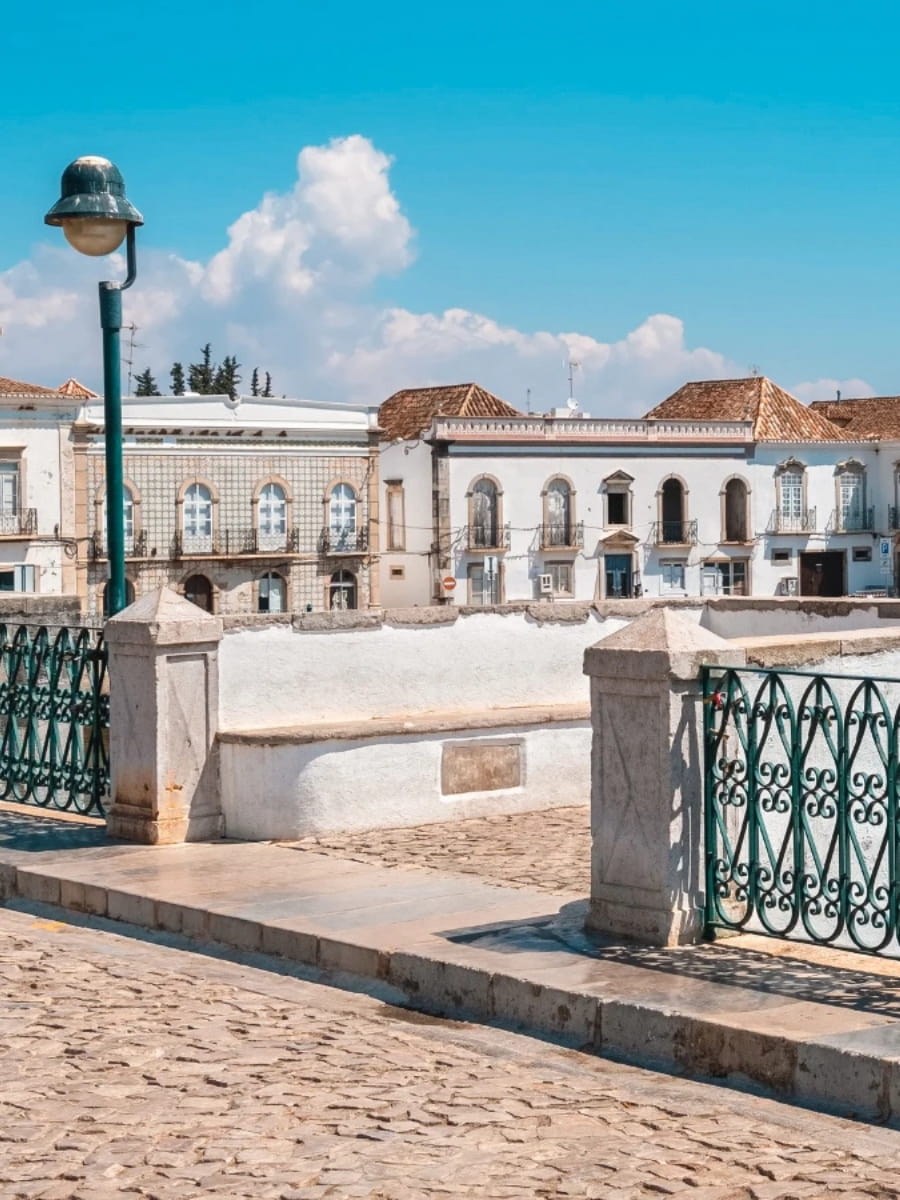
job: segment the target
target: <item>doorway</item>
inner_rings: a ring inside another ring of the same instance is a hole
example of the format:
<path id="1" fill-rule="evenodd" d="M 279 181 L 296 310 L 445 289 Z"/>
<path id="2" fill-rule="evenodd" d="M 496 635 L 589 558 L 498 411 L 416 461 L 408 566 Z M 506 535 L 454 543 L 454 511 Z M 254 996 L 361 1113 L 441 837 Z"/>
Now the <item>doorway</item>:
<path id="1" fill-rule="evenodd" d="M 820 597 L 837 597 L 845 594 L 845 552 L 841 551 L 824 551 L 800 553 L 800 592 L 801 596 Z"/>
<path id="2" fill-rule="evenodd" d="M 189 577 L 184 583 L 184 592 L 185 598 L 207 612 L 213 613 L 213 590 L 211 582 L 205 576 L 197 574 Z"/>
<path id="3" fill-rule="evenodd" d="M 609 599 L 618 598 L 629 598 L 633 595 L 632 578 L 632 554 L 606 554 L 604 558 L 605 582 L 605 598 Z"/>

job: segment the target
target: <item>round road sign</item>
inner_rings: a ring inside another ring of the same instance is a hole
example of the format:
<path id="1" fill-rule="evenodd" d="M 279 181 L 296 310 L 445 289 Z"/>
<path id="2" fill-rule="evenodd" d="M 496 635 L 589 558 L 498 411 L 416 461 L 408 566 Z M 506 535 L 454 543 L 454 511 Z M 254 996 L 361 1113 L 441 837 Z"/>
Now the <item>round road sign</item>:
<path id="1" fill-rule="evenodd" d="M 445 576 L 442 580 L 442 586 L 447 591 L 454 591 L 457 582 L 454 576 Z"/>

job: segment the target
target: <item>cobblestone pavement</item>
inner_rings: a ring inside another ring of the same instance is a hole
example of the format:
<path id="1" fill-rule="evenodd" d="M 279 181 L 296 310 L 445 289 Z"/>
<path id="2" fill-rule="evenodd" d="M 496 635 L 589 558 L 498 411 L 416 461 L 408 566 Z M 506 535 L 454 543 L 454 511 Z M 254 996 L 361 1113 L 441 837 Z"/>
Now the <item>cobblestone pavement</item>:
<path id="1" fill-rule="evenodd" d="M 291 844 L 295 847 L 386 866 L 410 866 L 475 875 L 488 883 L 558 894 L 568 892 L 586 895 L 590 892 L 590 807 L 580 806 L 535 812 L 479 818 L 415 827 L 309 837 Z"/>
<path id="2" fill-rule="evenodd" d="M 239 964 L 132 936 L 0 908 L 0 1197 L 95 1200 L 116 1196 L 274 1198 L 372 1197 L 387 1200 L 478 1197 L 483 1200 L 544 1197 L 651 1198 L 688 1196 L 692 1200 L 786 1200 L 790 1197 L 897 1197 L 900 1175 L 900 1133 L 789 1107 L 764 1099 L 604 1061 L 507 1032 L 416 1016 L 374 999 L 261 968 L 262 960 Z"/>

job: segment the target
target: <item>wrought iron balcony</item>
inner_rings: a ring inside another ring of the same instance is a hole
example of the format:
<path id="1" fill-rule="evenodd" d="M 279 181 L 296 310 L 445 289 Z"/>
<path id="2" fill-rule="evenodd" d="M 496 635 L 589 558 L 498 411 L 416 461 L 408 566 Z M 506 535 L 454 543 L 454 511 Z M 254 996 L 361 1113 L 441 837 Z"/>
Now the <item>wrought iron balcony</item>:
<path id="1" fill-rule="evenodd" d="M 895 505 L 890 505 L 888 511 L 888 523 L 890 531 L 895 531 L 900 529 L 900 508 Z"/>
<path id="2" fill-rule="evenodd" d="M 147 542 L 146 533 L 142 530 L 136 535 L 130 537 L 126 535 L 125 542 L 125 557 L 145 557 L 147 552 Z M 107 555 L 107 546 L 105 533 L 98 530 L 92 533 L 89 544 L 89 557 L 94 560 L 105 559 Z"/>
<path id="3" fill-rule="evenodd" d="M 339 528 L 325 527 L 321 533 L 319 543 L 320 552 L 325 555 L 355 554 L 364 553 L 368 548 L 368 532 L 365 526 Z"/>
<path id="4" fill-rule="evenodd" d="M 698 538 L 698 523 L 697 519 L 687 521 L 673 521 L 665 520 L 653 523 L 651 527 L 650 542 L 658 546 L 677 545 L 695 545 Z"/>
<path id="5" fill-rule="evenodd" d="M 0 514 L 0 536 L 14 536 L 33 535 L 37 533 L 37 511 L 33 508 L 19 510 L 17 513 Z"/>
<path id="6" fill-rule="evenodd" d="M 584 547 L 584 523 L 580 522 L 576 524 L 563 522 L 544 523 L 541 527 L 541 550 L 566 549 L 579 549 Z"/>
<path id="7" fill-rule="evenodd" d="M 853 513 L 843 513 L 839 510 L 832 511 L 828 528 L 828 532 L 841 533 L 873 532 L 875 528 L 875 510 L 873 505 Z"/>
<path id="8" fill-rule="evenodd" d="M 464 531 L 463 541 L 469 550 L 486 551 L 493 551 L 508 550 L 510 546 L 510 525 L 501 526 L 482 525 L 468 525 Z"/>
<path id="9" fill-rule="evenodd" d="M 267 533 L 254 527 L 234 528 L 229 527 L 210 534 L 186 534 L 180 531 L 175 533 L 172 540 L 172 558 L 204 556 L 233 557 L 243 555 L 281 555 L 298 552 L 299 530 L 295 527 L 276 533 Z"/>
<path id="10" fill-rule="evenodd" d="M 767 529 L 767 533 L 786 534 L 804 534 L 816 531 L 816 507 L 803 510 L 797 514 L 786 514 L 777 509 L 772 512 Z"/>

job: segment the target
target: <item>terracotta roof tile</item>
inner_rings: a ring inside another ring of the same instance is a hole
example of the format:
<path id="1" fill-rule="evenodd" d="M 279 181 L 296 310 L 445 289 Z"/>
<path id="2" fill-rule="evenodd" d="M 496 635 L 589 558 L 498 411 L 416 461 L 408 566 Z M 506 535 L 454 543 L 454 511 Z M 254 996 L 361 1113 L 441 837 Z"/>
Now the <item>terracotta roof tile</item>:
<path id="1" fill-rule="evenodd" d="M 16 397 L 33 397 L 59 395 L 57 390 L 4 377 L 0 377 L 0 395 Z"/>
<path id="2" fill-rule="evenodd" d="M 99 394 L 91 390 L 82 384 L 73 377 L 69 377 L 58 389 L 59 393 L 66 396 L 87 399 L 99 399 Z"/>
<path id="3" fill-rule="evenodd" d="M 475 383 L 466 383 L 446 386 L 406 389 L 396 392 L 383 403 L 379 410 L 379 423 L 387 440 L 414 440 L 429 428 L 434 418 L 439 416 L 472 417 L 519 417 L 522 413 Z"/>
<path id="4" fill-rule="evenodd" d="M 756 441 L 792 442 L 797 441 L 847 441 L 847 433 L 829 421 L 825 415 L 804 404 L 763 375 L 750 378 L 689 382 L 645 415 L 647 420 L 749 420 L 753 422 L 753 434 Z"/>
<path id="5" fill-rule="evenodd" d="M 843 433 L 855 439 L 875 440 L 881 438 L 900 438 L 900 395 L 862 398 L 847 398 L 840 401 L 816 401 L 810 406 L 841 429 Z"/>

